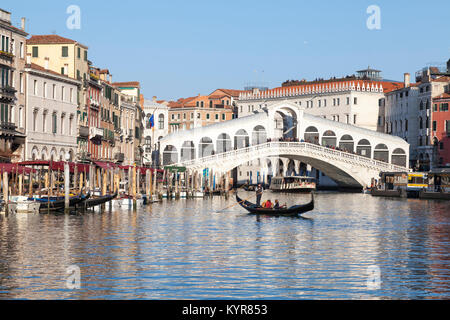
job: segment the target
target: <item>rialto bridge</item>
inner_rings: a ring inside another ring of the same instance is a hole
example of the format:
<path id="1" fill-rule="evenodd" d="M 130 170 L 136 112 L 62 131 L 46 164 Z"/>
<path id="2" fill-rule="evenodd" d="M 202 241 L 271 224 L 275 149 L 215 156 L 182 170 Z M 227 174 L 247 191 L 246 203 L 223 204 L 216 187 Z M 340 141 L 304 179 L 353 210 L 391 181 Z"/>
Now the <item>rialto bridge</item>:
<path id="1" fill-rule="evenodd" d="M 408 171 L 409 155 L 409 144 L 403 139 L 350 125 L 313 116 L 303 112 L 297 105 L 287 102 L 281 102 L 253 115 L 196 129 L 173 133 L 160 141 L 163 165 L 174 165 L 187 167 L 190 171 L 199 171 L 208 168 L 220 173 L 225 173 L 250 162 L 259 166 L 262 173 L 274 176 L 290 171 L 299 173 L 299 165 L 306 164 L 324 173 L 342 187 L 364 187 L 370 185 L 372 178 L 378 179 L 380 172 L 401 172 Z M 290 170 L 291 162 L 294 166 Z"/>

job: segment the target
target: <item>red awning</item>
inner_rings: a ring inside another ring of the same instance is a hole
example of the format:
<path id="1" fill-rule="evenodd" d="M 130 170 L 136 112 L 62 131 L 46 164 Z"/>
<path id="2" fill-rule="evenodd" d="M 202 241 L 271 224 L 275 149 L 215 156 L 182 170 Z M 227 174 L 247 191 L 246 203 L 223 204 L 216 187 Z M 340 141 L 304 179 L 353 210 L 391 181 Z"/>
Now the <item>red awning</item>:
<path id="1" fill-rule="evenodd" d="M 3 174 L 5 172 L 10 173 L 14 173 L 25 174 L 23 173 L 29 174 L 30 172 L 34 172 L 34 170 L 30 168 L 23 167 L 17 164 L 4 163 L 0 163 L 0 170 Z"/>
<path id="2" fill-rule="evenodd" d="M 115 169 L 117 167 L 116 164 L 109 162 L 94 161 L 94 164 L 99 167 L 103 169 L 107 169 L 107 170 L 111 169 Z"/>

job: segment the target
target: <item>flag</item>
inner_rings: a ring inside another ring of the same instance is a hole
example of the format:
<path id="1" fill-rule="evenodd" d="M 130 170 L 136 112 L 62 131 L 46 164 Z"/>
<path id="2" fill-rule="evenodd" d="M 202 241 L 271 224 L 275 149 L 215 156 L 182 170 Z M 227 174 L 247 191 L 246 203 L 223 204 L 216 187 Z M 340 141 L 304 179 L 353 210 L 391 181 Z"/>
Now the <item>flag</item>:
<path id="1" fill-rule="evenodd" d="M 154 124 L 154 115 L 151 116 L 149 122 L 150 120 L 150 129 L 153 129 L 155 125 Z"/>

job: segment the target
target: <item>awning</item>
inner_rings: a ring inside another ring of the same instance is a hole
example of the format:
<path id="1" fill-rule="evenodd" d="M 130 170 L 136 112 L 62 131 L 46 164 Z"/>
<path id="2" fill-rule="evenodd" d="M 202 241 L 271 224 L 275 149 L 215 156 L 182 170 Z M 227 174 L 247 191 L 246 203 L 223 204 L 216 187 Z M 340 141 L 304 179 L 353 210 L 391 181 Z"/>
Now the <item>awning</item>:
<path id="1" fill-rule="evenodd" d="M 109 162 L 94 161 L 93 163 L 97 166 L 103 169 L 108 170 L 117 168 L 117 165 L 113 163 Z"/>
<path id="2" fill-rule="evenodd" d="M 23 173 L 29 174 L 30 172 L 34 172 L 34 170 L 30 168 L 24 167 L 21 166 L 17 164 L 5 163 L 0 163 L 0 172 L 3 173 L 5 172 L 10 173 L 14 173 L 25 174 Z"/>

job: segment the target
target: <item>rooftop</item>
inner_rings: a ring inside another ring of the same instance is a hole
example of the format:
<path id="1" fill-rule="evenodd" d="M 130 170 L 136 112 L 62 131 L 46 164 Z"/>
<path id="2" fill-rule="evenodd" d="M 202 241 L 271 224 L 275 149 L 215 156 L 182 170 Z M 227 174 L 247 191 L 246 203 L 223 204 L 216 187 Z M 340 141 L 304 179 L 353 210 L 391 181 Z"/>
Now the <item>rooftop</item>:
<path id="1" fill-rule="evenodd" d="M 88 49 L 88 47 L 74 40 L 62 37 L 58 35 L 34 35 L 29 39 L 27 41 L 27 45 L 49 44 L 76 44 Z"/>

